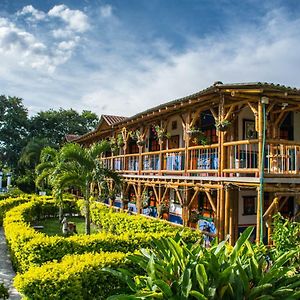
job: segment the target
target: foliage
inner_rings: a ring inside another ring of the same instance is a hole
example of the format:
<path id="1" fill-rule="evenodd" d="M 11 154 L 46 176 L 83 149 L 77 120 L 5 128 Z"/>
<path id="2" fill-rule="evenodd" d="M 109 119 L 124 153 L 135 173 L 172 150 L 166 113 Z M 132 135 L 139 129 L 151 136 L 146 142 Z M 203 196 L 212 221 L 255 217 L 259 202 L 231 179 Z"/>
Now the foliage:
<path id="1" fill-rule="evenodd" d="M 117 141 L 115 137 L 110 137 L 109 139 L 109 143 L 110 149 L 113 154 L 116 154 L 119 148 L 118 143 L 117 145 Z"/>
<path id="2" fill-rule="evenodd" d="M 10 198 L 10 197 L 4 200 L 1 200 L 0 203 L 0 227 L 3 223 L 3 219 L 5 215 L 6 212 L 12 208 L 22 203 L 29 201 L 29 199 L 32 197 L 28 195 L 23 195 L 16 198 Z"/>
<path id="3" fill-rule="evenodd" d="M 107 207 L 103 203 L 96 202 L 91 205 L 91 218 L 94 224 L 98 225 L 102 231 L 114 234 L 119 235 L 126 233 L 133 235 L 134 234 L 142 233 L 150 235 L 153 233 L 163 233 L 166 235 L 174 237 L 177 233 L 181 235 L 186 242 L 194 242 L 202 238 L 199 232 L 191 230 L 190 228 L 185 228 L 176 226 L 169 223 L 163 220 L 156 219 L 149 219 L 143 216 L 139 215 L 129 215 L 124 212 L 115 212 Z M 83 202 L 78 200 L 78 204 L 82 213 L 83 213 Z"/>
<path id="4" fill-rule="evenodd" d="M 159 125 L 155 125 L 157 126 L 154 126 L 154 128 L 157 138 L 160 140 L 165 139 L 163 138 L 169 139 L 171 135 L 170 134 L 169 132 L 166 132 L 166 129 L 162 127 L 159 126 Z"/>
<path id="5" fill-rule="evenodd" d="M 97 115 L 89 111 L 83 111 L 81 115 L 72 109 L 64 110 L 66 109 L 59 109 L 58 111 L 50 109 L 52 110 L 39 112 L 30 119 L 30 137 L 43 138 L 47 138 L 51 145 L 60 145 L 67 134 L 74 134 L 81 135 L 91 130 L 95 129 L 98 119 Z"/>
<path id="6" fill-rule="evenodd" d="M 231 124 L 231 122 L 227 120 L 222 120 L 224 121 L 220 121 L 215 124 L 216 129 L 220 131 L 226 131 Z"/>
<path id="7" fill-rule="evenodd" d="M 19 163 L 24 165 L 28 167 L 35 168 L 35 167 L 38 163 L 39 162 L 42 149 L 46 147 L 46 146 L 50 146 L 49 142 L 47 138 L 39 138 L 33 137 L 22 150 L 20 160 L 19 158 Z"/>
<path id="8" fill-rule="evenodd" d="M 9 295 L 8 288 L 5 287 L 4 283 L 0 283 L 0 299 L 6 300 L 4 299 L 9 299 Z"/>
<path id="9" fill-rule="evenodd" d="M 104 270 L 116 275 L 121 279 L 125 280 L 133 293 L 129 299 L 195 299 L 281 299 L 284 295 L 285 299 L 299 299 L 300 291 L 300 274 L 296 274 L 295 269 L 286 267 L 286 263 L 291 260 L 295 252 L 289 251 L 276 258 L 271 267 L 260 252 L 256 252 L 254 247 L 248 240 L 254 228 L 249 227 L 240 237 L 233 248 L 224 241 L 210 249 L 205 249 L 199 244 L 187 245 L 180 240 L 168 238 L 153 242 L 153 247 L 149 250 L 143 249 L 140 254 L 135 254 L 128 257 L 131 261 L 139 265 L 148 275 L 142 276 L 128 270 L 120 269 L 116 271 L 109 268 Z M 126 299 L 124 295 L 110 297 L 109 299 Z"/>
<path id="10" fill-rule="evenodd" d="M 298 260 L 299 265 L 300 263 L 300 222 L 292 221 L 283 217 L 279 213 L 274 216 L 274 228 L 272 236 L 272 240 L 274 241 L 275 247 L 274 251 L 278 252 L 280 254 L 284 253 L 292 249 L 297 249 L 297 254 L 294 258 Z"/>
<path id="11" fill-rule="evenodd" d="M 17 163 L 22 149 L 25 145 L 28 132 L 28 114 L 27 110 L 22 103 L 22 99 L 14 97 L 10 97 L 0 96 L 0 159 L 5 165 L 13 169 L 17 167 Z"/>
<path id="12" fill-rule="evenodd" d="M 97 183 L 100 185 L 108 179 L 113 180 L 115 186 L 120 188 L 121 180 L 117 173 L 109 169 L 105 168 L 99 158 L 100 155 L 108 150 L 109 146 L 106 140 L 99 143 L 95 143 L 89 148 L 84 148 L 78 144 L 67 144 L 61 148 L 59 154 L 61 163 L 56 167 L 55 184 L 61 187 L 70 186 L 76 186 L 83 193 L 85 201 L 86 234 L 90 234 L 90 195 L 92 183 Z"/>
<path id="13" fill-rule="evenodd" d="M 125 142 L 123 136 L 123 134 L 119 133 L 117 136 L 117 144 L 119 148 L 120 146 L 120 148 L 124 146 Z"/>
<path id="14" fill-rule="evenodd" d="M 126 254 L 117 252 L 107 253 L 91 253 L 79 255 L 72 255 L 64 257 L 60 263 L 54 262 L 45 263 L 42 267 L 32 267 L 26 273 L 17 275 L 14 281 L 16 288 L 28 299 L 75 299 L 106 299 L 110 295 L 126 290 L 126 285 L 115 277 L 103 272 L 101 269 L 105 267 L 128 267 L 128 262 L 126 262 Z"/>
<path id="15" fill-rule="evenodd" d="M 87 252 L 114 251 L 118 251 L 126 253 L 135 251 L 141 247 L 148 247 L 152 240 L 174 235 L 179 231 L 175 229 L 163 230 L 159 225 L 159 221 L 152 225 L 152 230 L 148 234 L 145 226 L 144 231 L 140 231 L 136 233 L 128 231 L 116 235 L 111 232 L 103 232 L 91 235 L 79 235 L 66 238 L 57 236 L 48 236 L 35 230 L 31 227 L 36 221 L 46 217 L 57 215 L 58 209 L 54 202 L 49 200 L 43 200 L 43 197 L 39 197 L 32 201 L 18 206 L 10 210 L 6 215 L 4 222 L 4 227 L 7 240 L 10 248 L 12 261 L 14 266 L 18 271 L 23 272 L 27 270 L 31 265 L 40 265 L 48 261 L 54 260 L 61 260 L 66 254 L 81 254 Z M 186 240 L 195 240 L 196 236 L 192 231 L 186 231 L 182 233 Z M 146 221 L 146 226 L 151 227 L 150 223 Z M 153 230 L 156 225 L 157 229 Z"/>

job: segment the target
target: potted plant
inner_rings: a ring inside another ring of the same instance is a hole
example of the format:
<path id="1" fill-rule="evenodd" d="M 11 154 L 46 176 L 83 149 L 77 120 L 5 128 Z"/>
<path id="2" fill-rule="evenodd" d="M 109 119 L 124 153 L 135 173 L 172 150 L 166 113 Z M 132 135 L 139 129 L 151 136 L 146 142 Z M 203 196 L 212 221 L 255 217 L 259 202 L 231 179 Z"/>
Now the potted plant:
<path id="1" fill-rule="evenodd" d="M 117 144 L 119 147 L 120 148 L 124 147 L 125 143 L 123 137 L 123 136 L 120 132 L 117 136 Z"/>
<path id="2" fill-rule="evenodd" d="M 158 125 L 154 126 L 154 129 L 157 139 L 162 140 L 166 138 L 167 139 L 169 139 L 171 135 L 169 134 L 171 133 L 166 132 L 166 130 Z"/>
<path id="3" fill-rule="evenodd" d="M 215 124 L 215 126 L 218 131 L 226 131 L 231 124 L 231 122 L 227 120 L 222 120 L 224 121 L 220 121 Z"/>
<path id="4" fill-rule="evenodd" d="M 130 132 L 130 137 L 134 140 L 135 140 L 138 146 L 144 146 L 146 143 L 144 139 L 142 134 L 141 134 L 140 130 L 136 130 L 132 132 Z"/>
<path id="5" fill-rule="evenodd" d="M 117 153 L 118 149 L 117 141 L 116 141 L 115 137 L 111 137 L 109 138 L 109 142 L 110 148 L 112 153 L 115 154 Z"/>

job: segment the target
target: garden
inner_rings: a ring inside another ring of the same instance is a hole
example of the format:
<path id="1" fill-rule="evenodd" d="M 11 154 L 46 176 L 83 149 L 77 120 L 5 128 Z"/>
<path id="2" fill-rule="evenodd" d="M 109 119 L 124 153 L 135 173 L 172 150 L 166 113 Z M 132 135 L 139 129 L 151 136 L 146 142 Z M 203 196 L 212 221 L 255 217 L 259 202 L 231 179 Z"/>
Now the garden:
<path id="1" fill-rule="evenodd" d="M 24 299 L 186 299 L 300 299 L 300 243 L 299 238 L 300 230 L 299 223 L 284 220 L 278 215 L 274 220 L 275 228 L 273 236 L 275 246 L 271 248 L 253 245 L 248 240 L 254 228 L 249 227 L 240 237 L 233 247 L 227 241 L 215 242 L 210 249 L 203 247 L 201 233 L 188 228 L 179 227 L 162 220 L 149 219 L 138 215 L 129 215 L 125 212 L 115 211 L 101 203 L 91 200 L 90 205 L 90 215 L 92 223 L 91 235 L 77 234 L 65 236 L 61 235 L 60 212 L 60 205 L 50 196 L 25 195 L 17 197 L 0 200 L 0 220 L 3 226 L 13 265 L 17 273 L 13 283 Z M 83 223 L 81 218 L 85 213 L 85 201 L 63 197 L 62 214 L 79 225 Z M 43 231 L 33 228 L 37 224 L 43 224 Z M 47 230 L 56 228 L 58 234 Z"/>

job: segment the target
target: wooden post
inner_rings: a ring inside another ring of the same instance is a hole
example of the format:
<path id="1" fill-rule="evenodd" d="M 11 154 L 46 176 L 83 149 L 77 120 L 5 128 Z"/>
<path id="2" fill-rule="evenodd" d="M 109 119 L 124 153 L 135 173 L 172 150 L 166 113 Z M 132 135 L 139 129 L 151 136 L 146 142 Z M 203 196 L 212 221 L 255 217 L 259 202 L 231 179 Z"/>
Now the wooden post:
<path id="1" fill-rule="evenodd" d="M 140 146 L 138 146 L 139 151 L 138 164 L 138 174 L 141 175 L 143 167 L 142 156 L 143 146 L 138 145 Z"/>
<path id="2" fill-rule="evenodd" d="M 225 209 L 225 198 L 224 187 L 220 188 L 222 189 L 219 189 L 218 197 L 219 207 L 219 222 L 218 227 L 219 225 L 218 233 L 219 239 L 220 241 L 224 239 L 224 229 L 225 221 L 224 223 L 225 215 L 224 213 Z"/>
<path id="3" fill-rule="evenodd" d="M 159 139 L 159 146 L 160 150 L 159 157 L 159 175 L 162 175 L 163 163 L 163 157 L 162 153 L 163 147 L 163 140 Z"/>
<path id="4" fill-rule="evenodd" d="M 191 112 L 189 111 L 186 118 L 185 123 L 184 131 L 185 149 L 185 156 L 184 169 L 184 173 L 187 177 L 188 174 L 187 171 L 189 168 L 189 161 L 190 161 L 189 157 L 189 153 L 188 149 L 190 141 L 190 137 L 188 133 L 187 132 L 190 128 L 190 126 Z"/>
<path id="5" fill-rule="evenodd" d="M 224 239 L 229 233 L 229 226 L 230 204 L 230 190 L 227 185 L 225 188 L 225 204 L 224 221 Z"/>
<path id="6" fill-rule="evenodd" d="M 136 199 L 137 213 L 140 214 L 141 212 L 142 207 L 141 198 L 141 192 L 142 186 L 140 181 L 138 181 L 138 183 L 136 195 Z"/>
<path id="7" fill-rule="evenodd" d="M 262 226 L 260 218 L 261 212 L 261 206 L 260 204 L 262 200 L 261 197 L 260 187 L 257 187 L 257 214 L 256 237 L 256 243 L 259 244 L 260 242 L 260 236 L 261 226 Z"/>

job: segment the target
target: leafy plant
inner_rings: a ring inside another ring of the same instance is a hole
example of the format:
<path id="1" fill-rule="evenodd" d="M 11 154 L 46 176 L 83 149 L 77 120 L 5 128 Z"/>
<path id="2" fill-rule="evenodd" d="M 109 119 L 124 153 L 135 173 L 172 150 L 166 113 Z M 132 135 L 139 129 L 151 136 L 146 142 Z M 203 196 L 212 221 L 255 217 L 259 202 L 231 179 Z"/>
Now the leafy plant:
<path id="1" fill-rule="evenodd" d="M 215 124 L 216 129 L 219 131 L 226 131 L 231 124 L 231 122 L 227 120 L 223 120 L 218 122 Z"/>
<path id="2" fill-rule="evenodd" d="M 121 148 L 122 146 L 123 148 L 125 144 L 123 136 L 120 132 L 117 136 L 117 145 Z"/>
<path id="3" fill-rule="evenodd" d="M 171 136 L 169 132 L 166 132 L 166 129 L 162 127 L 159 126 L 159 125 L 155 125 L 157 126 L 154 126 L 154 128 L 156 135 L 159 140 L 162 140 L 166 138 L 167 139 L 169 139 Z"/>
<path id="4" fill-rule="evenodd" d="M 192 245 L 185 244 L 182 240 L 167 238 L 154 241 L 151 250 L 142 249 L 140 254 L 129 255 L 128 259 L 137 264 L 146 272 L 146 276 L 141 276 L 128 270 L 120 268 L 116 271 L 105 267 L 106 271 L 126 281 L 133 294 L 129 295 L 116 295 L 109 298 L 109 300 L 120 299 L 187 299 L 282 299 L 283 295 L 287 299 L 299 299 L 300 291 L 300 275 L 296 273 L 294 268 L 290 268 L 285 266 L 292 258 L 295 252 L 289 251 L 276 258 L 271 267 L 261 253 L 255 251 L 255 247 L 248 240 L 254 228 L 250 227 L 244 231 L 233 248 L 225 241 L 215 245 L 210 249 L 206 249 L 199 243 Z"/>
<path id="5" fill-rule="evenodd" d="M 9 295 L 8 288 L 5 287 L 4 283 L 0 283 L 0 299 L 7 300 L 5 299 L 9 299 Z"/>

